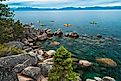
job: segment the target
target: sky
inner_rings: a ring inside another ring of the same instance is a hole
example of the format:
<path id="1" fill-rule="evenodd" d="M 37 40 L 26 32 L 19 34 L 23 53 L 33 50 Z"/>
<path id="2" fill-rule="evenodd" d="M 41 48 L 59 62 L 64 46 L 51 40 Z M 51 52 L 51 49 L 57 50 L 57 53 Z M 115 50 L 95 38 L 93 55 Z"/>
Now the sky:
<path id="1" fill-rule="evenodd" d="M 121 6 L 121 0 L 9 0 L 2 3 L 8 4 L 10 7 L 27 7 L 42 8 L 55 8 L 70 7 L 85 7 L 100 6 L 104 7 L 107 6 Z"/>

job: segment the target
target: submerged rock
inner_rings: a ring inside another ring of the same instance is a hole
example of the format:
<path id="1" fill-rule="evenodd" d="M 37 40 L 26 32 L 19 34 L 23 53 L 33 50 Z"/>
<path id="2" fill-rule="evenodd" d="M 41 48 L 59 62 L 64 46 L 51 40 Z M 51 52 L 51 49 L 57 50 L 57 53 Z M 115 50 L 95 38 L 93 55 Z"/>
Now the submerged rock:
<path id="1" fill-rule="evenodd" d="M 50 43 L 51 46 L 55 46 L 60 45 L 60 43 L 56 41 L 54 41 Z"/>
<path id="2" fill-rule="evenodd" d="M 79 63 L 82 67 L 88 67 L 92 65 L 92 63 L 86 60 L 80 60 Z"/>
<path id="3" fill-rule="evenodd" d="M 109 58 L 100 58 L 95 60 L 99 63 L 101 63 L 108 67 L 116 67 L 117 65 L 117 63 L 113 60 Z"/>

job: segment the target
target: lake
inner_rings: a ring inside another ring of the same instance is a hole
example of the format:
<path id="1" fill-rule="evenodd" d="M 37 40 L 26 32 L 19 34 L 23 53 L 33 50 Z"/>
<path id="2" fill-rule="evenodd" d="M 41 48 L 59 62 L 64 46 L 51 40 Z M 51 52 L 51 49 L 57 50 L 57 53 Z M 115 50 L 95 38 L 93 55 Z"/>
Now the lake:
<path id="1" fill-rule="evenodd" d="M 51 40 L 48 40 L 44 42 L 40 42 L 40 46 L 42 46 L 47 50 L 52 49 L 56 49 L 60 46 L 53 47 L 49 46 L 49 43 L 52 41 L 57 41 L 61 43 L 61 45 L 63 45 L 70 51 L 80 59 L 83 59 L 91 61 L 95 65 L 92 67 L 90 67 L 87 69 L 79 67 L 77 71 L 80 72 L 80 70 L 84 70 L 82 71 L 84 72 L 82 76 L 85 78 L 95 76 L 110 76 L 115 78 L 116 80 L 117 81 L 121 81 L 121 39 L 121 11 L 115 10 L 116 11 L 106 10 L 93 10 L 89 11 L 87 10 L 81 11 L 83 10 L 78 11 L 75 10 L 71 11 L 15 11 L 15 15 L 14 19 L 18 20 L 19 19 L 22 23 L 26 24 L 27 23 L 33 23 L 35 27 L 36 28 L 40 28 L 38 21 L 42 22 L 41 23 L 46 25 L 45 28 L 50 28 L 54 31 L 59 28 L 61 28 L 63 32 L 67 32 L 74 31 L 80 34 L 86 34 L 90 36 L 94 36 L 98 34 L 100 34 L 104 37 L 110 37 L 118 39 L 118 41 L 114 42 L 109 41 L 103 42 L 99 44 L 97 42 L 95 43 L 89 42 L 92 40 L 88 39 L 90 41 L 79 39 L 69 39 L 55 38 Z M 96 58 L 110 58 L 117 62 L 118 67 L 106 67 L 102 66 L 95 61 Z M 69 23 L 67 24 L 72 24 L 72 26 L 68 27 L 64 27 L 63 25 Z M 91 24 L 89 23 L 93 21 L 94 21 L 98 24 Z M 100 39 L 103 40 L 105 39 Z"/>
<path id="2" fill-rule="evenodd" d="M 32 22 L 35 26 L 36 27 L 38 28 L 39 27 L 39 23 L 37 23 L 38 20 L 42 23 L 46 25 L 47 25 L 47 27 L 54 29 L 60 28 L 64 30 L 62 31 L 75 31 L 79 33 L 85 33 L 93 35 L 96 34 L 101 34 L 114 36 L 119 37 L 121 38 L 121 33 L 120 35 L 121 31 L 121 11 L 116 10 L 114 11 L 107 10 L 109 11 L 103 10 L 105 11 L 101 10 L 101 11 L 99 10 L 95 11 L 97 10 L 91 11 L 93 10 L 89 11 L 86 10 L 82 11 L 76 11 L 72 10 L 74 11 L 15 11 L 15 17 L 13 18 L 21 20 L 21 22 L 26 23 L 30 23 Z M 67 24 L 66 23 L 72 24 L 73 25 L 69 28 L 65 28 L 63 25 L 63 24 Z M 98 23 L 95 25 L 91 25 L 90 22 L 91 22 L 94 21 Z M 56 21 L 54 22 L 49 22 L 51 21 Z"/>

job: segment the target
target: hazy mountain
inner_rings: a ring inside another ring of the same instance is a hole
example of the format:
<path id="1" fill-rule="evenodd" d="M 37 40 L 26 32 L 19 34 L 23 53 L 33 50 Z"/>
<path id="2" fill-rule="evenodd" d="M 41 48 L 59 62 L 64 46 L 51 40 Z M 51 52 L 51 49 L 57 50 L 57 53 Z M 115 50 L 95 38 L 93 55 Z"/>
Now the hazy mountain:
<path id="1" fill-rule="evenodd" d="M 87 7 L 83 8 L 79 7 L 78 8 L 76 7 L 66 7 L 57 9 L 55 8 L 36 8 L 28 7 L 24 7 L 12 8 L 10 9 L 17 11 L 27 11 L 40 10 L 121 10 L 121 6 L 117 6 L 109 7 L 100 7 L 96 6 L 98 7 Z"/>

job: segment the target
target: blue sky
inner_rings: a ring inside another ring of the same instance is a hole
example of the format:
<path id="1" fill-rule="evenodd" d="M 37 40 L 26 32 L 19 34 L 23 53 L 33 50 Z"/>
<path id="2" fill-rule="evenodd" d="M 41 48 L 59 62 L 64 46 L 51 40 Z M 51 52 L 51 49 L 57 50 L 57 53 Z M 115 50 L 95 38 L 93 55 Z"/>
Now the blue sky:
<path id="1" fill-rule="evenodd" d="M 29 7 L 44 8 L 54 8 L 69 7 L 84 7 L 99 6 L 103 6 L 101 7 L 108 6 L 121 6 L 121 0 L 11 0 L 3 2 L 3 3 L 9 4 L 10 7 Z"/>

